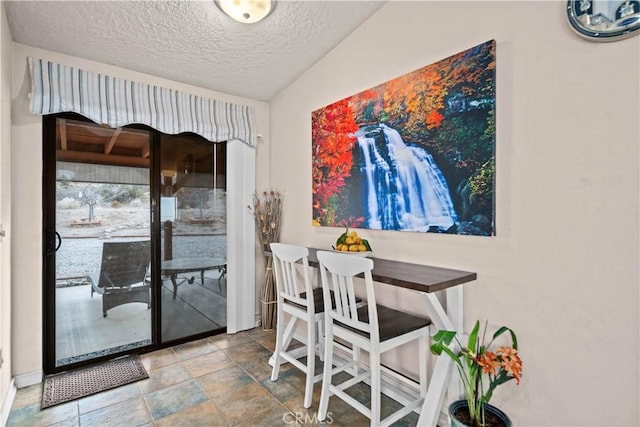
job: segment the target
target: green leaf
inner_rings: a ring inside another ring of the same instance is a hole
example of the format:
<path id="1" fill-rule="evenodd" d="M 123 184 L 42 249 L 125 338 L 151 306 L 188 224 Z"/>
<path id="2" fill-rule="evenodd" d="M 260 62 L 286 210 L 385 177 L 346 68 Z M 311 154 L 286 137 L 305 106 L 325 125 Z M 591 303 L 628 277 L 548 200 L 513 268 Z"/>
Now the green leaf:
<path id="1" fill-rule="evenodd" d="M 475 354 L 476 351 L 477 339 L 479 331 L 479 321 L 476 321 L 475 325 L 469 336 L 467 348 L 471 354 Z"/>
<path id="2" fill-rule="evenodd" d="M 349 232 L 348 227 L 347 227 L 344 233 L 340 235 L 336 242 L 336 246 L 343 244 L 348 236 Z"/>
<path id="3" fill-rule="evenodd" d="M 464 369 L 461 361 L 459 357 L 459 356 L 454 353 L 447 347 L 442 347 L 442 351 L 448 355 L 458 366 L 462 371 L 462 373 L 464 373 Z"/>
<path id="4" fill-rule="evenodd" d="M 456 331 L 440 330 L 433 337 L 434 345 L 444 346 L 448 346 L 452 342 L 455 337 Z"/>
<path id="5" fill-rule="evenodd" d="M 517 350 L 518 346 L 517 343 L 517 339 L 515 334 L 514 331 L 507 327 L 503 326 L 500 328 L 494 333 L 492 341 L 494 340 L 505 332 L 507 331 L 510 333 L 512 341 L 512 347 Z"/>
<path id="6" fill-rule="evenodd" d="M 362 244 L 365 246 L 367 251 L 372 251 L 371 247 L 369 243 L 366 239 L 360 239 L 362 240 Z"/>

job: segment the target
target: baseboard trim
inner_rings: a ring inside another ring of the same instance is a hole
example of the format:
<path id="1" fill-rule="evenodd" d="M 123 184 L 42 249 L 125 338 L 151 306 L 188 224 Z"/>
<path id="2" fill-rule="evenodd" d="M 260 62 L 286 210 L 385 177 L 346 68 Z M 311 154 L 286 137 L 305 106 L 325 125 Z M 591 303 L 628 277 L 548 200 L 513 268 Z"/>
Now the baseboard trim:
<path id="1" fill-rule="evenodd" d="M 7 392 L 2 403 L 2 407 L 0 415 L 0 425 L 5 426 L 7 423 L 10 412 L 16 393 L 17 389 L 15 385 L 15 379 L 12 378 Z"/>
<path id="2" fill-rule="evenodd" d="M 22 388 L 37 384 L 43 381 L 43 371 L 39 371 L 33 372 L 16 376 L 15 378 L 15 386 L 18 388 Z"/>
<path id="3" fill-rule="evenodd" d="M 261 313 L 256 313 L 255 318 L 255 320 L 254 327 L 258 327 L 261 326 Z"/>

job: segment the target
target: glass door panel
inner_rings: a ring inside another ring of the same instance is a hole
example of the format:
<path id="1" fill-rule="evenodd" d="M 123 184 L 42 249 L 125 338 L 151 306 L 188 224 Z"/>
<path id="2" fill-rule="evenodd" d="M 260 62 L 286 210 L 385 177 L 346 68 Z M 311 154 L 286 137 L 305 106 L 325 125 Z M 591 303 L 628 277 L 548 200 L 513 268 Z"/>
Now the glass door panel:
<path id="1" fill-rule="evenodd" d="M 226 173 L 225 144 L 213 144 L 195 135 L 162 135 L 160 147 L 161 165 L 161 187 L 160 216 L 162 224 L 161 298 L 161 339 L 163 343 L 226 328 Z"/>
<path id="2" fill-rule="evenodd" d="M 45 234 L 45 374 L 55 373 L 89 363 L 130 353 L 142 348 L 152 348 L 176 341 L 223 332 L 227 324 L 226 144 L 213 144 L 196 135 L 163 135 L 156 131 L 128 127 L 113 129 L 101 126 L 74 115 L 60 115 L 45 118 L 44 216 Z"/>
<path id="3" fill-rule="evenodd" d="M 89 122 L 56 118 L 55 202 L 55 283 L 46 286 L 55 286 L 55 368 L 123 352 L 151 344 L 151 237 L 150 154 L 151 134 L 147 131 L 125 128 L 111 129 Z"/>

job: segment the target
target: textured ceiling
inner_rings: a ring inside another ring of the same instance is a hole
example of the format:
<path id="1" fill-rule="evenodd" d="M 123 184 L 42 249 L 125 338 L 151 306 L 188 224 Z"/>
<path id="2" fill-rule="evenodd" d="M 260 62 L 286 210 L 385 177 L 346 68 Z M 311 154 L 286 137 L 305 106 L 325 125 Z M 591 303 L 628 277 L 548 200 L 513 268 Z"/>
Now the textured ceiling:
<path id="1" fill-rule="evenodd" d="M 52 51 L 109 64 L 226 93 L 263 101 L 269 101 L 330 50 L 383 5 L 383 1 L 284 1 L 277 2 L 271 14 L 262 21 L 255 24 L 240 24 L 225 16 L 213 1 L 4 1 L 13 41 Z"/>

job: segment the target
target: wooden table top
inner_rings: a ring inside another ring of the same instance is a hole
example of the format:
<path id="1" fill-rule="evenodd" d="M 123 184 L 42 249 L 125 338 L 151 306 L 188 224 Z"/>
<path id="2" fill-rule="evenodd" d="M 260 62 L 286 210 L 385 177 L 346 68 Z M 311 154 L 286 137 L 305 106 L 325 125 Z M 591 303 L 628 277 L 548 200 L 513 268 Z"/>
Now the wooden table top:
<path id="1" fill-rule="evenodd" d="M 374 281 L 423 292 L 429 293 L 439 291 L 461 284 L 473 281 L 477 279 L 477 273 L 433 266 L 414 264 L 405 262 L 375 258 L 371 257 L 374 263 L 374 267 L 372 271 L 372 277 Z M 309 248 L 309 265 L 318 266 L 316 252 L 323 249 Z"/>

